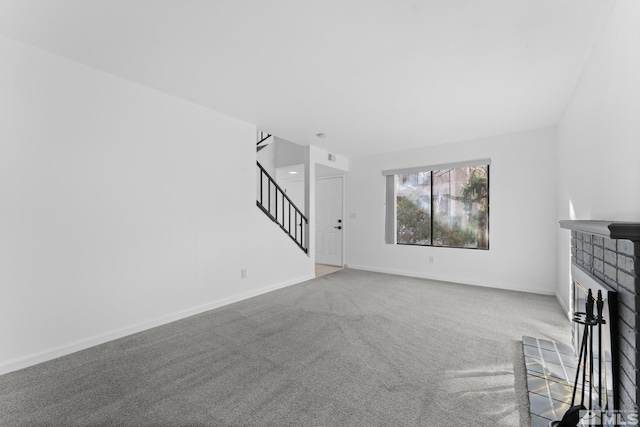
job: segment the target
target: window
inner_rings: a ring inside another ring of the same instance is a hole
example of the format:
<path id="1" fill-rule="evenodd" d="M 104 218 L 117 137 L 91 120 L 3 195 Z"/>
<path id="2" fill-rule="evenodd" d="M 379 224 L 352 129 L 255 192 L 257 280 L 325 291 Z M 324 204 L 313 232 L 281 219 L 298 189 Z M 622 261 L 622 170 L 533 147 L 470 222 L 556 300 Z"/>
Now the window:
<path id="1" fill-rule="evenodd" d="M 484 249 L 489 249 L 489 159 L 462 164 L 444 165 L 383 172 L 387 179 L 386 242 L 393 244 Z"/>

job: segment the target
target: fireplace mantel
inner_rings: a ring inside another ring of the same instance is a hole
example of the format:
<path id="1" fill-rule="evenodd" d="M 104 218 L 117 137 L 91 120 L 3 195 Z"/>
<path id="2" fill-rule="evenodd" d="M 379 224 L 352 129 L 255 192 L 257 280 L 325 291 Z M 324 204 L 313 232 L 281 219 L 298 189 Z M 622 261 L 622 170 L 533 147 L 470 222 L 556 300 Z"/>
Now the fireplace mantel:
<path id="1" fill-rule="evenodd" d="M 560 220 L 560 228 L 606 237 L 612 239 L 620 239 L 625 240 L 640 241 L 640 223 L 636 222 L 604 221 L 598 220 Z"/>

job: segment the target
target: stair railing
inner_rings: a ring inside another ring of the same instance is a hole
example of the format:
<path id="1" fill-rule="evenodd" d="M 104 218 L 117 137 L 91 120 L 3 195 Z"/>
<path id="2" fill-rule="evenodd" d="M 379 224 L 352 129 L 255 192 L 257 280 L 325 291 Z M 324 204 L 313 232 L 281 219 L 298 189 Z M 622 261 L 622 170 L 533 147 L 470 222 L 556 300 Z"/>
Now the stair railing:
<path id="1" fill-rule="evenodd" d="M 259 176 L 257 202 L 257 206 L 281 228 L 306 254 L 308 251 L 308 245 L 306 241 L 306 232 L 308 225 L 308 221 L 306 217 L 262 166 L 258 161 L 257 163 Z"/>
<path id="2" fill-rule="evenodd" d="M 267 146 L 268 146 L 271 141 L 267 142 L 272 136 L 271 134 L 262 131 L 258 131 L 257 136 L 257 150 L 258 152 Z"/>

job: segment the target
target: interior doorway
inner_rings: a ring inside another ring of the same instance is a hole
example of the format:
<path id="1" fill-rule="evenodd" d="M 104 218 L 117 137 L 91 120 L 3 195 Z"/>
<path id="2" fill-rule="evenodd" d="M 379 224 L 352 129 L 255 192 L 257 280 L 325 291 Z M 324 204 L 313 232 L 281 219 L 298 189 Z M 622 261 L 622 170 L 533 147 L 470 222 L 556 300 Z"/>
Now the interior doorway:
<path id="1" fill-rule="evenodd" d="M 324 264 L 317 264 L 316 262 L 315 267 L 315 278 L 323 276 L 339 271 L 343 269 L 342 267 L 326 265 Z"/>
<path id="2" fill-rule="evenodd" d="M 344 232 L 343 211 L 343 176 L 329 177 L 317 178 L 316 183 L 315 248 L 316 264 L 320 264 L 343 267 L 343 236 Z"/>

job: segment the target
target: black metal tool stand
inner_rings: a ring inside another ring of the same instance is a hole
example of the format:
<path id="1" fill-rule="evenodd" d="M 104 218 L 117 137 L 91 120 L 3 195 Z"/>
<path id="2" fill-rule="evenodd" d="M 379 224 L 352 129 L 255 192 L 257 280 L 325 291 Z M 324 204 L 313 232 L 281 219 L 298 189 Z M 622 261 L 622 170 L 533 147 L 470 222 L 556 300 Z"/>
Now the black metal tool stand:
<path id="1" fill-rule="evenodd" d="M 598 291 L 598 296 L 595 302 L 597 310 L 597 315 L 594 315 L 594 300 L 591 289 L 589 288 L 584 312 L 575 312 L 573 321 L 583 325 L 584 327 L 578 359 L 578 365 L 573 388 L 571 406 L 560 421 L 551 421 L 550 427 L 576 427 L 580 421 L 580 411 L 587 409 L 593 410 L 593 398 L 592 394 L 594 381 L 594 377 L 593 330 L 594 326 L 598 326 L 598 351 L 599 375 L 602 376 L 602 351 L 601 328 L 605 322 L 603 316 L 603 300 L 601 291 Z M 602 377 L 598 381 L 598 401 L 599 409 L 603 409 L 602 392 Z M 582 382 L 580 403 L 576 405 L 576 396 L 579 384 L 580 377 L 582 377 Z M 588 409 L 585 405 L 585 391 L 588 387 Z M 587 381 L 587 369 L 589 373 L 588 382 Z M 605 409 L 609 403 L 605 402 Z M 599 424 L 602 426 L 602 417 Z"/>

